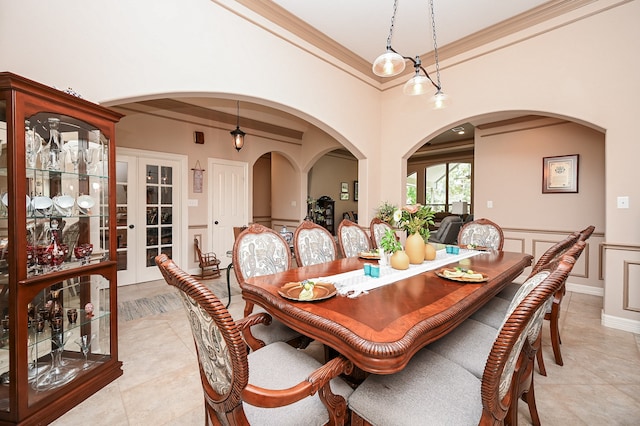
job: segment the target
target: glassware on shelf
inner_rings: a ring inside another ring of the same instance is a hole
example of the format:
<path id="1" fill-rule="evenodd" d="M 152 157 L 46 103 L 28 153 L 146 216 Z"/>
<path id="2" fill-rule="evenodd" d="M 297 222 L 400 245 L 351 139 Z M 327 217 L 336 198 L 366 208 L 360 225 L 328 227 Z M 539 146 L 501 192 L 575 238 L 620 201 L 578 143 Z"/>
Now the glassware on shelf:
<path id="1" fill-rule="evenodd" d="M 83 335 L 78 339 L 75 340 L 76 344 L 78 344 L 82 353 L 84 357 L 84 362 L 82 368 L 83 370 L 91 367 L 92 363 L 88 361 L 88 356 L 92 342 L 97 335 L 93 334 L 91 336 L 87 335 Z"/>
<path id="2" fill-rule="evenodd" d="M 44 374 L 40 375 L 33 381 L 32 386 L 34 390 L 39 391 L 51 390 L 64 385 L 73 380 L 78 374 L 80 370 L 71 363 L 64 362 L 62 358 L 65 343 L 72 333 L 70 332 L 63 332 L 61 325 L 57 327 L 59 321 L 52 321 L 52 330 L 51 341 L 52 345 L 51 358 L 51 366 Z"/>
<path id="3" fill-rule="evenodd" d="M 73 308 L 67 310 L 67 317 L 70 324 L 75 324 L 77 321 L 78 316 L 78 312 L 77 309 Z"/>
<path id="4" fill-rule="evenodd" d="M 78 169 L 79 161 L 81 157 L 81 151 L 79 146 L 79 142 L 75 140 L 65 142 L 63 149 L 68 157 L 70 162 L 73 166 L 74 173 L 78 173 Z"/>
<path id="5" fill-rule="evenodd" d="M 79 243 L 74 248 L 74 254 L 77 259 L 80 260 L 82 265 L 89 263 L 93 248 L 93 244 L 89 243 Z"/>
<path id="6" fill-rule="evenodd" d="M 27 166 L 30 168 L 35 168 L 37 161 L 37 155 L 39 150 L 41 146 L 41 138 L 34 130 L 29 127 L 30 123 L 29 120 L 25 120 L 25 143 Z"/>

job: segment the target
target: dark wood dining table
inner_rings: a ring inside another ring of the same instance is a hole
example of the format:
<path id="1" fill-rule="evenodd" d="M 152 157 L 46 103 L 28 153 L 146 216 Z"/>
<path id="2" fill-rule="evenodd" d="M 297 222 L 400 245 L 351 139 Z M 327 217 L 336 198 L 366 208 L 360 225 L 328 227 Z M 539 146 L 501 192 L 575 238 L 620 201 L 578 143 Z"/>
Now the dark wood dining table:
<path id="1" fill-rule="evenodd" d="M 429 271 L 376 288 L 355 298 L 339 295 L 323 300 L 306 302 L 286 299 L 277 292 L 284 284 L 311 278 L 324 277 L 363 268 L 364 264 L 371 261 L 354 257 L 341 259 L 316 265 L 291 269 L 280 273 L 250 278 L 240 284 L 243 298 L 248 302 L 261 306 L 271 315 L 297 331 L 330 347 L 350 360 L 358 367 L 367 372 L 379 374 L 389 374 L 402 370 L 416 352 L 426 345 L 440 338 L 450 332 L 522 273 L 532 263 L 532 256 L 522 253 L 495 251 L 477 255 L 459 262 L 462 266 L 488 275 L 488 281 L 481 283 L 460 283 L 439 277 L 434 271 Z M 447 267 L 459 266 L 457 261 Z"/>

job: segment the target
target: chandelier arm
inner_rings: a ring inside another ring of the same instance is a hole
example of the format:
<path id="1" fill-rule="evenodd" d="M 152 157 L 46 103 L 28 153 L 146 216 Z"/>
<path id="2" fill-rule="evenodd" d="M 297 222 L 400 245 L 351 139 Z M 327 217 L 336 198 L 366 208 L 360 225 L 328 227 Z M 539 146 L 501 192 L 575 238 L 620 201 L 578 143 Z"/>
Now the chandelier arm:
<path id="1" fill-rule="evenodd" d="M 431 83 L 437 90 L 441 90 L 441 87 L 433 81 L 429 74 L 427 72 L 424 68 L 425 67 L 420 66 L 419 68 L 420 68 Z"/>
<path id="2" fill-rule="evenodd" d="M 418 64 L 414 58 L 413 57 L 405 56 L 401 54 L 397 51 L 390 45 L 388 45 L 387 48 L 394 53 L 395 53 L 401 56 L 403 59 L 411 61 L 414 67 Z"/>

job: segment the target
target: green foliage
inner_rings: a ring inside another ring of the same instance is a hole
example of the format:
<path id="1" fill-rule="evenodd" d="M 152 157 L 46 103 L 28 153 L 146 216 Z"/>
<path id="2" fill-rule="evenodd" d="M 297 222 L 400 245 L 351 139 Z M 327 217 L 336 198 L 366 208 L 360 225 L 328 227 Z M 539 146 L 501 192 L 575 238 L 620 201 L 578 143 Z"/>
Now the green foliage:
<path id="1" fill-rule="evenodd" d="M 396 206 L 386 201 L 377 206 L 375 217 L 376 217 L 385 222 L 391 224 L 393 220 L 393 215 L 397 208 Z"/>
<path id="2" fill-rule="evenodd" d="M 402 250 L 402 246 L 397 239 L 394 231 L 388 228 L 385 233 L 381 239 L 380 244 L 385 253 L 394 253 L 397 251 Z"/>
<path id="3" fill-rule="evenodd" d="M 406 230 L 408 235 L 418 232 L 426 243 L 430 235 L 429 225 L 433 225 L 434 212 L 428 207 L 417 204 L 413 205 L 407 205 L 394 212 L 393 222 L 397 227 Z"/>

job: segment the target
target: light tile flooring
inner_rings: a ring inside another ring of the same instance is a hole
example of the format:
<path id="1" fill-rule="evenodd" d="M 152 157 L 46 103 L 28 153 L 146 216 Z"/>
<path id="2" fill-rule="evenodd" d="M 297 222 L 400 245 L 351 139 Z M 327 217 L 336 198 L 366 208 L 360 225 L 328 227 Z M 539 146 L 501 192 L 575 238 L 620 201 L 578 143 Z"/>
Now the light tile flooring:
<path id="1" fill-rule="evenodd" d="M 568 292 L 562 305 L 561 326 L 563 367 L 555 365 L 549 344 L 548 323 L 544 327 L 543 346 L 548 376 L 535 375 L 535 392 L 542 425 L 637 425 L 640 420 L 640 336 L 600 326 L 602 298 Z M 191 333 L 183 311 L 178 310 L 119 323 L 119 356 L 123 363 L 124 375 L 52 423 L 57 426 L 88 425 L 202 425 L 204 421 L 204 405 Z M 172 291 L 164 282 L 153 282 L 119 288 L 119 301 L 147 297 Z M 235 318 L 240 318 L 244 304 L 239 295 L 235 295 L 229 310 Z M 519 403 L 519 424 L 531 424 L 525 403 Z M 309 350 L 316 354 L 322 352 L 312 344 Z"/>

